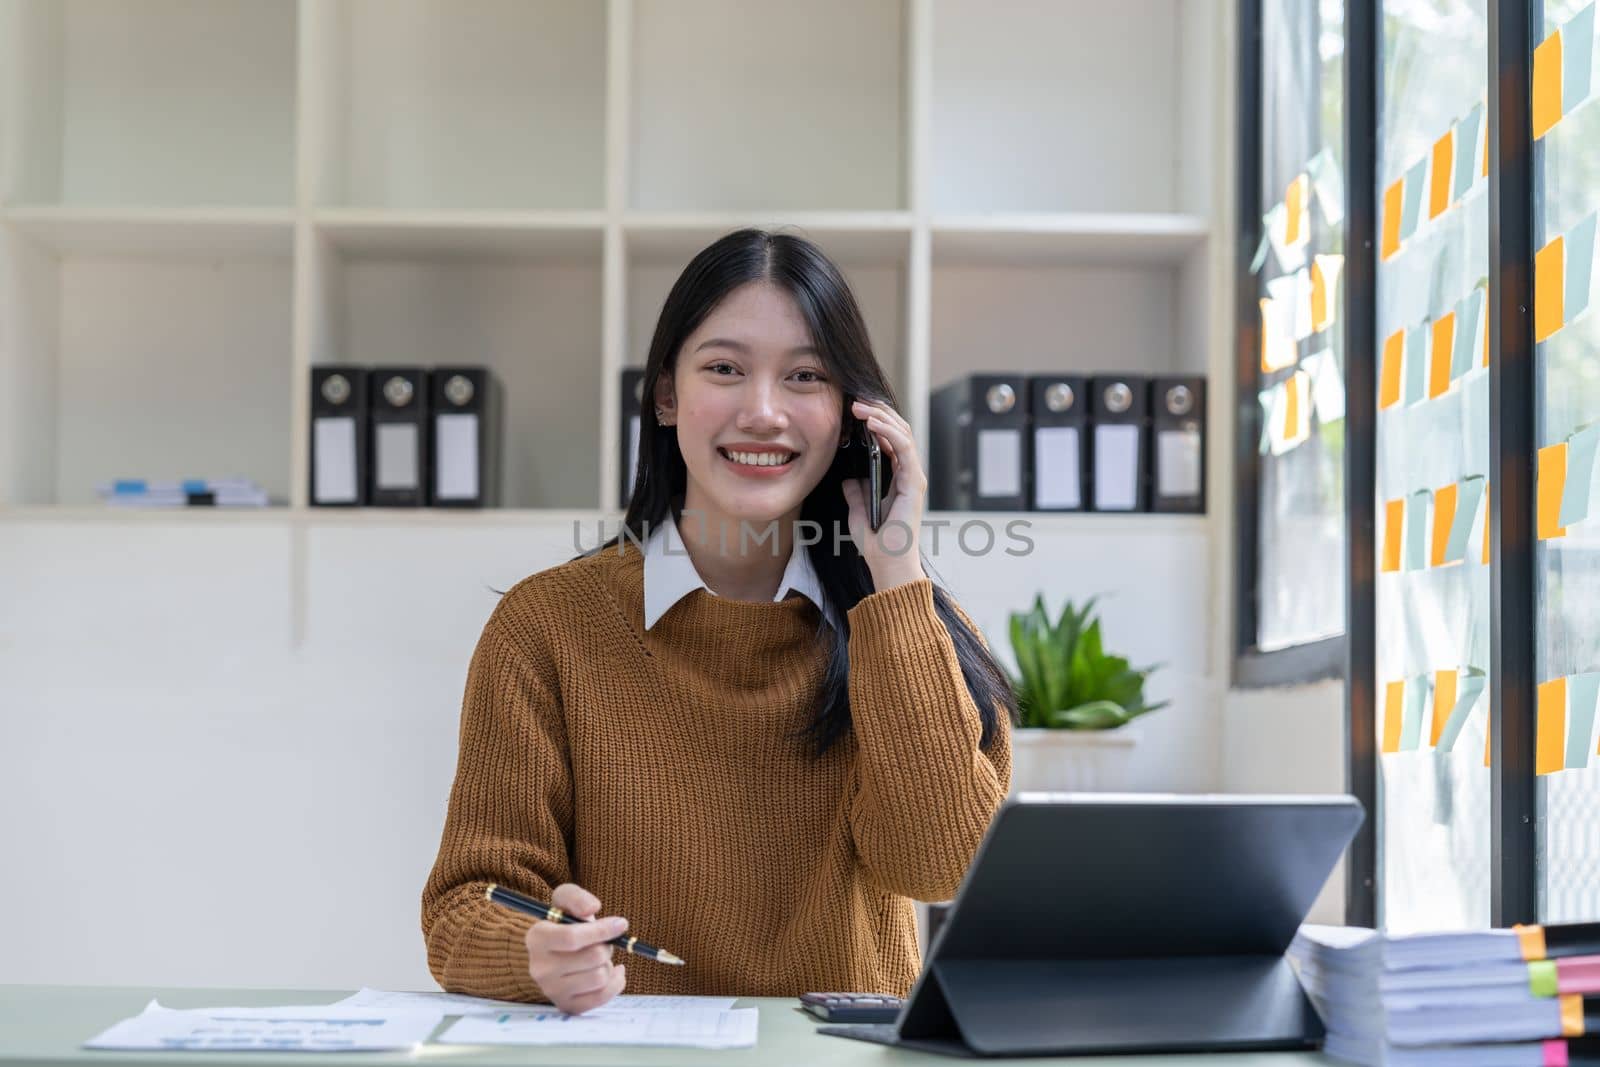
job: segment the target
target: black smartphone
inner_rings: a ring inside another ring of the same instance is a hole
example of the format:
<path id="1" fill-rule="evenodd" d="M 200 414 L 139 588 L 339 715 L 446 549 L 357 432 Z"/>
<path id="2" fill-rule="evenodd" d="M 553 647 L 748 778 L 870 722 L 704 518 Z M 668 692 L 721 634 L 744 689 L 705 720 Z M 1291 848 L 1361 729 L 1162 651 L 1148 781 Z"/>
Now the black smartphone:
<path id="1" fill-rule="evenodd" d="M 850 447 L 847 451 L 848 461 L 844 476 L 867 481 L 867 509 L 870 530 L 876 531 L 881 527 L 883 497 L 890 474 L 878 440 L 868 429 L 864 421 L 852 418 L 854 426 Z"/>
<path id="2" fill-rule="evenodd" d="M 878 530 L 882 522 L 882 512 L 883 484 L 881 447 L 876 437 L 863 425 L 863 432 L 866 439 L 866 451 L 868 458 L 869 482 L 868 508 L 870 528 L 874 531 Z"/>

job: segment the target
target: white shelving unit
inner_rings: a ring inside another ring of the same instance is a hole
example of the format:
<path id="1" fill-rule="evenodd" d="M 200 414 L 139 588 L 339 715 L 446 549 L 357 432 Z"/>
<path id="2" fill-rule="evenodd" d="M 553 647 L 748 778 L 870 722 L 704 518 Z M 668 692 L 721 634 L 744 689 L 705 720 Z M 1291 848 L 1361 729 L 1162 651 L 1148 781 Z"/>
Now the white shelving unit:
<path id="1" fill-rule="evenodd" d="M 97 482 L 120 476 L 254 476 L 281 505 L 267 521 L 324 521 L 305 501 L 308 369 L 317 362 L 486 362 L 506 383 L 508 406 L 503 517 L 613 509 L 621 368 L 642 364 L 664 292 L 692 253 L 736 226 L 785 227 L 813 238 L 843 266 L 863 306 L 874 343 L 925 448 L 929 389 L 972 369 L 1208 371 L 1225 280 L 1211 234 L 1221 0 L 1129 0 L 1113 7 L 1070 0 L 271 0 L 0 0 L 0 514 L 82 516 Z"/>
<path id="2" fill-rule="evenodd" d="M 47 858 L 53 880 L 0 883 L 0 910 L 36 917 L 0 957 L 0 981 L 301 988 L 430 988 L 411 888 L 354 913 L 327 887 L 361 881 L 419 888 L 437 847 L 453 769 L 463 675 L 497 590 L 576 554 L 575 539 L 617 522 L 619 372 L 643 362 L 663 296 L 694 251 L 742 224 L 798 229 L 838 260 L 860 298 L 874 344 L 925 449 L 930 388 L 973 369 L 1207 371 L 1221 385 L 1231 361 L 1230 237 L 1210 227 L 1226 208 L 1229 0 L 0 0 L 0 707 L 30 712 L 0 717 L 0 808 L 26 810 L 52 782 L 51 819 L 24 823 L 18 848 Z M 1005 659 L 1008 612 L 1099 595 L 1108 640 L 1136 663 L 1161 663 L 1149 696 L 1171 702 L 1132 753 L 1132 787 L 1197 793 L 1218 787 L 1220 547 L 1227 530 L 1229 401 L 1211 390 L 1211 511 L 1202 516 L 948 513 L 929 563 Z M 487 362 L 507 386 L 506 507 L 485 511 L 309 508 L 306 499 L 310 367 L 345 362 Z M 94 483 L 117 476 L 230 475 L 260 479 L 280 506 L 129 513 L 97 504 Z M 129 881 L 142 922 L 83 932 L 75 886 L 98 885 L 106 868 L 144 869 L 159 856 L 162 875 Z M 302 862 L 234 872 L 194 836 L 243 840 Z M 1035 551 L 969 553 L 959 531 L 1024 522 Z M 222 877 L 240 893 L 214 906 L 173 888 Z M 331 811 L 371 832 L 320 833 Z"/>

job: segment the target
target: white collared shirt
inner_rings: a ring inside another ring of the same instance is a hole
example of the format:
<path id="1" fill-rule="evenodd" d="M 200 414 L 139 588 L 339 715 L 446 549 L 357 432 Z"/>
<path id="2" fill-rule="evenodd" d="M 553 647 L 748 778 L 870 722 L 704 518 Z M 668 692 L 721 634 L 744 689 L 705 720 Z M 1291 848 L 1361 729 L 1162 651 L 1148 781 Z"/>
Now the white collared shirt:
<path id="1" fill-rule="evenodd" d="M 677 602 L 696 589 L 703 589 L 710 595 L 716 595 L 704 582 L 689 556 L 670 509 L 645 541 L 643 570 L 644 624 L 647 631 Z M 825 598 L 808 552 L 795 545 L 785 569 L 773 602 L 782 601 L 791 591 L 800 593 L 817 605 L 829 625 L 838 628 L 833 612 Z"/>

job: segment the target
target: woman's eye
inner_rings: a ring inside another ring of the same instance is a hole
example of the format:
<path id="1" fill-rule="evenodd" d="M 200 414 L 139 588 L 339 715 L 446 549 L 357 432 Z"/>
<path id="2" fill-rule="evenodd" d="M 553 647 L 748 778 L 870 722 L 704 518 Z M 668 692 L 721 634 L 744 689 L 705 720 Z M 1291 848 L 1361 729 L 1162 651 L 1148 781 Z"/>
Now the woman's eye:
<path id="1" fill-rule="evenodd" d="M 798 378 L 799 377 L 803 383 L 808 384 L 819 383 L 826 380 L 818 372 L 810 370 L 803 370 L 796 373 Z"/>
<path id="2" fill-rule="evenodd" d="M 716 373 L 720 374 L 725 370 L 732 372 L 734 369 L 732 363 L 722 362 L 718 362 L 709 366 L 709 369 Z"/>

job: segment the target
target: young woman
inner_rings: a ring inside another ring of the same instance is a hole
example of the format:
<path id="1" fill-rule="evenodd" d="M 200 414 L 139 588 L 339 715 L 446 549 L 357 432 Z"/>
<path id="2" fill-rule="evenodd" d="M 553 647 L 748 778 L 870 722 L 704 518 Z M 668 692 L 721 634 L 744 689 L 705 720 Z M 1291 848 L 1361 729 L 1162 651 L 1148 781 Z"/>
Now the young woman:
<path id="1" fill-rule="evenodd" d="M 837 268 L 809 241 L 747 229 L 722 238 L 693 258 L 666 299 L 648 355 L 636 484 L 620 536 L 594 552 L 527 578 L 504 595 L 485 626 L 469 669 L 461 720 L 459 759 L 438 857 L 423 892 L 422 921 L 431 973 L 447 991 L 590 1010 L 621 992 L 783 995 L 826 989 L 906 994 L 920 968 L 911 901 L 951 898 L 1009 783 L 1012 691 L 972 622 L 928 576 L 907 532 L 920 529 L 927 483 L 908 424 L 897 412 L 853 296 Z M 864 486 L 855 478 L 863 423 L 894 464 L 880 529 L 869 530 Z M 594 921 L 576 925 L 537 922 L 484 900 L 494 882 Z M 607 943 L 630 922 L 632 934 L 686 959 L 686 966 L 616 961 Z"/>

